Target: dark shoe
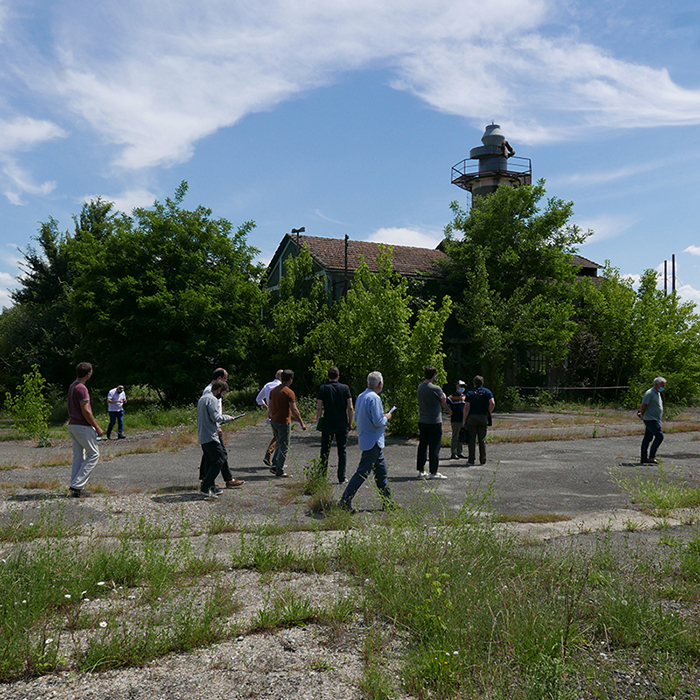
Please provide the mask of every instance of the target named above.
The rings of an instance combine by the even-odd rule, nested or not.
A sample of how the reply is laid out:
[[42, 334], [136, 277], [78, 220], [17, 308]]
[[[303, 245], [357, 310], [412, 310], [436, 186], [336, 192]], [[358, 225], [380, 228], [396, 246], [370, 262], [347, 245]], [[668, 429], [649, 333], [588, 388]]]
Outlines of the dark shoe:
[[475, 462], [473, 461], [468, 461], [467, 464], [467, 466], [474, 466], [475, 464]]
[[90, 492], [84, 489], [76, 489], [70, 486], [69, 493], [70, 497], [77, 498], [84, 498], [90, 496]]
[[480, 461], [480, 465], [485, 465], [487, 463], [486, 460], [482, 460], [484, 461]]
[[453, 454], [451, 456], [450, 454], [450, 459], [453, 460], [455, 460], [459, 458], [457, 455]]
[[202, 489], [200, 490], [200, 494], [207, 498], [207, 499], [214, 500], [218, 499], [218, 494], [214, 488], [208, 490]]
[[234, 479], [227, 481], [225, 485], [227, 489], [232, 489], [241, 487], [245, 482], [244, 480], [240, 480], [234, 478]]
[[341, 500], [341, 501], [338, 502], [338, 508], [351, 514], [355, 514], [356, 512], [351, 506], [350, 504]]
[[644, 464], [658, 464], [658, 461], [655, 459], [657, 458], [649, 458], [645, 460], [641, 460], [641, 463]]
[[223, 493], [223, 489], [222, 489], [215, 485], [211, 490], [218, 496], [219, 494]]
[[466, 459], [466, 456], [463, 454], [459, 454], [458, 457], [460, 459]]
[[340, 485], [348, 483], [346, 478], [342, 478], [344, 479], [338, 481], [338, 482]]
[[271, 459], [265, 458], [263, 460], [264, 465], [271, 467], [272, 465]]
[[125, 435], [122, 434], [117, 436], [118, 439], [126, 439]]
[[389, 512], [396, 512], [401, 510], [400, 506], [394, 502], [389, 500], [385, 500], [383, 504], [382, 510]]
[[292, 476], [290, 473], [284, 472], [280, 474], [275, 473], [275, 476], [279, 478], [288, 478]]
[[111, 434], [107, 433], [106, 435], [105, 433], [105, 436], [107, 440], [111, 440]]

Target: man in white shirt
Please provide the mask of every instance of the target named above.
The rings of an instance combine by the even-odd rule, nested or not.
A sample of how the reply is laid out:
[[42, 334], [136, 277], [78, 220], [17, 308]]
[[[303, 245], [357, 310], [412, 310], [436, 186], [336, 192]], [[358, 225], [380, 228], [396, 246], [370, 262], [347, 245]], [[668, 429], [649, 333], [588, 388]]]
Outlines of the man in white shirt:
[[[281, 377], [283, 370], [279, 369], [275, 375], [275, 379], [265, 384], [256, 397], [256, 402], [259, 406], [263, 406], [267, 409], [269, 415], [269, 399], [270, 393], [273, 389], [281, 384]], [[273, 437], [266, 450], [263, 461], [266, 466], [271, 467], [272, 463], [271, 458], [277, 444], [277, 441], [273, 430]]]
[[108, 404], [109, 424], [106, 433], [107, 440], [111, 439], [111, 434], [115, 424], [117, 422], [118, 435], [118, 439], [124, 439], [123, 428], [123, 407], [127, 401], [123, 386], [119, 385], [108, 392], [107, 400]]

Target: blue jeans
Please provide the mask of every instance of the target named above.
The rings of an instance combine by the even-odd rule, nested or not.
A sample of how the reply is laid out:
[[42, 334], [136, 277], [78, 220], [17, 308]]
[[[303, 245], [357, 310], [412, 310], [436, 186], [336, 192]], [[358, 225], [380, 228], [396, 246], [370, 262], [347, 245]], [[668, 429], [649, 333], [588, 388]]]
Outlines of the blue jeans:
[[429, 459], [429, 469], [431, 474], [435, 474], [438, 470], [442, 433], [442, 423], [428, 424], [419, 422], [419, 442], [417, 456], [417, 470], [423, 473], [426, 460]]
[[349, 507], [353, 498], [356, 493], [366, 480], [373, 469], [374, 472], [376, 485], [385, 500], [390, 502], [391, 498], [391, 493], [388, 484], [388, 474], [386, 461], [384, 457], [382, 448], [376, 443], [371, 449], [363, 451], [360, 462], [356, 471], [347, 486], [340, 500], [341, 504]]
[[109, 424], [106, 433], [109, 440], [116, 421], [118, 425], [118, 435], [123, 435], [123, 410], [119, 411], [109, 411]]
[[[645, 433], [642, 441], [641, 450], [641, 461], [647, 461], [647, 451], [649, 448], [648, 459], [654, 459], [658, 448], [663, 441], [664, 437], [659, 420], [644, 420], [645, 428]], [[648, 447], [651, 442], [651, 448]]]
[[346, 448], [348, 431], [347, 428], [339, 431], [328, 431], [322, 430], [322, 441], [320, 459], [324, 470], [327, 474], [328, 461], [332, 442], [334, 435], [336, 440], [338, 455], [338, 459], [337, 476], [339, 483], [344, 482], [346, 475], [347, 452]]
[[278, 423], [271, 420], [271, 426], [277, 442], [275, 449], [272, 456], [272, 462], [277, 476], [281, 476], [285, 471], [285, 467], [291, 434], [291, 423]]

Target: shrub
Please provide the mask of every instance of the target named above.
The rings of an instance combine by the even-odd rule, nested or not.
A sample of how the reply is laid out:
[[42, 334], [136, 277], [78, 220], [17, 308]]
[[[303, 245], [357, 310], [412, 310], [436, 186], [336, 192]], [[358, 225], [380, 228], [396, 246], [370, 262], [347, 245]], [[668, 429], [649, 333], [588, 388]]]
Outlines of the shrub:
[[47, 446], [51, 444], [48, 435], [48, 419], [51, 413], [51, 408], [44, 394], [46, 381], [40, 373], [38, 365], [34, 364], [30, 372], [24, 375], [22, 384], [18, 388], [14, 397], [7, 391], [6, 396], [6, 407], [12, 417], [14, 426], [19, 433], [39, 438], [39, 446]]

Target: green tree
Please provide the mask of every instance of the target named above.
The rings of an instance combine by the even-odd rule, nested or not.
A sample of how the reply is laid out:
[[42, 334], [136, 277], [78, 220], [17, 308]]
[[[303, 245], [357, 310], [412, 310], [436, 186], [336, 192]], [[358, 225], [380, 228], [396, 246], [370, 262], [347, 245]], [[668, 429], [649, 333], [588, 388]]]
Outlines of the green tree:
[[543, 181], [515, 188], [503, 186], [487, 197], [477, 199], [469, 214], [453, 203], [454, 220], [446, 227], [446, 251], [451, 261], [447, 266], [451, 280], [464, 283], [464, 293], [455, 306], [456, 315], [470, 341], [471, 358], [490, 374], [494, 385], [501, 383], [507, 374], [516, 379], [518, 362], [527, 355], [543, 354], [551, 365], [563, 359], [576, 326], [573, 320], [576, 268], [571, 265], [571, 256], [590, 233], [582, 231], [570, 222], [573, 211], [573, 203], [550, 197], [542, 210], [538, 204], [546, 194]]
[[315, 274], [313, 260], [306, 243], [296, 256], [290, 256], [285, 262], [285, 275], [281, 278], [278, 292], [271, 294], [268, 301], [269, 321], [262, 333], [262, 344], [267, 351], [262, 355], [264, 375], [271, 374], [278, 368], [292, 368], [295, 372], [295, 388], [299, 391], [310, 391], [315, 383], [311, 370], [317, 350], [318, 335], [312, 331], [329, 318], [328, 296], [321, 278]]
[[4, 310], [0, 318], [0, 354], [6, 386], [14, 386], [25, 373], [36, 363], [41, 367], [44, 375], [51, 384], [66, 385], [72, 381], [75, 350], [77, 339], [69, 296], [74, 278], [74, 271], [71, 266], [66, 245], [68, 234], [61, 234], [54, 218], [42, 224], [35, 239], [39, 247], [30, 246], [23, 253], [21, 284], [11, 295], [14, 306]]
[[70, 298], [74, 309], [75, 325], [80, 337], [79, 354], [96, 360], [107, 383], [142, 384], [156, 388], [169, 402], [194, 399], [213, 366], [224, 366], [244, 375], [246, 355], [254, 340], [254, 328], [259, 321], [262, 297], [258, 282], [260, 271], [252, 262], [258, 251], [245, 242], [255, 224], [247, 222], [234, 231], [228, 220], [211, 218], [211, 210], [200, 206], [192, 212], [181, 207], [188, 185], [183, 181], [173, 199], [167, 198], [164, 204], [155, 201], [152, 209], [135, 209], [132, 217], [116, 216], [102, 229], [91, 226], [69, 242], [71, 260], [77, 272]]
[[416, 389], [422, 379], [425, 365], [435, 365], [438, 369], [438, 382], [443, 383], [446, 379], [443, 367], [443, 329], [452, 307], [450, 297], [445, 297], [438, 309], [430, 301], [414, 315], [411, 310], [411, 299], [407, 291], [406, 279], [392, 270], [391, 250], [387, 249], [378, 256], [379, 272], [371, 273], [363, 260], [359, 266], [347, 295], [336, 304], [334, 317], [314, 330], [314, 343], [318, 350], [315, 364], [319, 381], [323, 379], [329, 364], [334, 362], [352, 383], [355, 395], [366, 389], [366, 377], [369, 372], [377, 370], [383, 373], [385, 387], [383, 396], [385, 404], [395, 404], [398, 409], [391, 422], [392, 433], [409, 434], [417, 430], [417, 412]]
[[599, 283], [595, 285], [581, 280], [581, 304], [577, 314], [579, 329], [572, 341], [568, 362], [568, 377], [581, 385], [630, 385], [629, 400], [632, 405], [638, 403], [640, 391], [648, 386], [655, 376], [662, 375], [669, 379], [668, 396], [673, 401], [691, 400], [700, 394], [700, 320], [692, 302], [682, 302], [676, 293], [665, 295], [657, 286], [657, 273], [653, 270], [645, 270], [636, 293], [630, 279], [621, 277], [619, 271], [607, 262]]
[[39, 439], [39, 446], [50, 446], [51, 443], [48, 436], [48, 421], [51, 411], [49, 404], [44, 395], [46, 381], [40, 373], [38, 365], [33, 365], [30, 372], [24, 375], [22, 383], [17, 389], [15, 396], [7, 391], [5, 404], [8, 411], [12, 417], [14, 426], [20, 434], [30, 435]]
[[[114, 212], [112, 203], [99, 198], [85, 204], [75, 220], [74, 234], [60, 234], [55, 220], [41, 225], [39, 236], [40, 254], [31, 248], [25, 253], [25, 272], [14, 298], [16, 307], [0, 319], [0, 346], [6, 366], [14, 370], [24, 352], [51, 371], [51, 382], [69, 384], [75, 362], [89, 358], [99, 369], [99, 378], [106, 384], [148, 384], [169, 401], [193, 400], [214, 366], [222, 365], [245, 376], [249, 372], [245, 359], [256, 338], [262, 301], [259, 279], [262, 270], [252, 262], [258, 251], [247, 244], [247, 237], [255, 224], [246, 222], [235, 231], [228, 220], [212, 218], [212, 211], [201, 206], [191, 212], [181, 207], [188, 185], [183, 181], [173, 198], [147, 209], [136, 209], [131, 216]], [[12, 351], [13, 338], [22, 342]]]

